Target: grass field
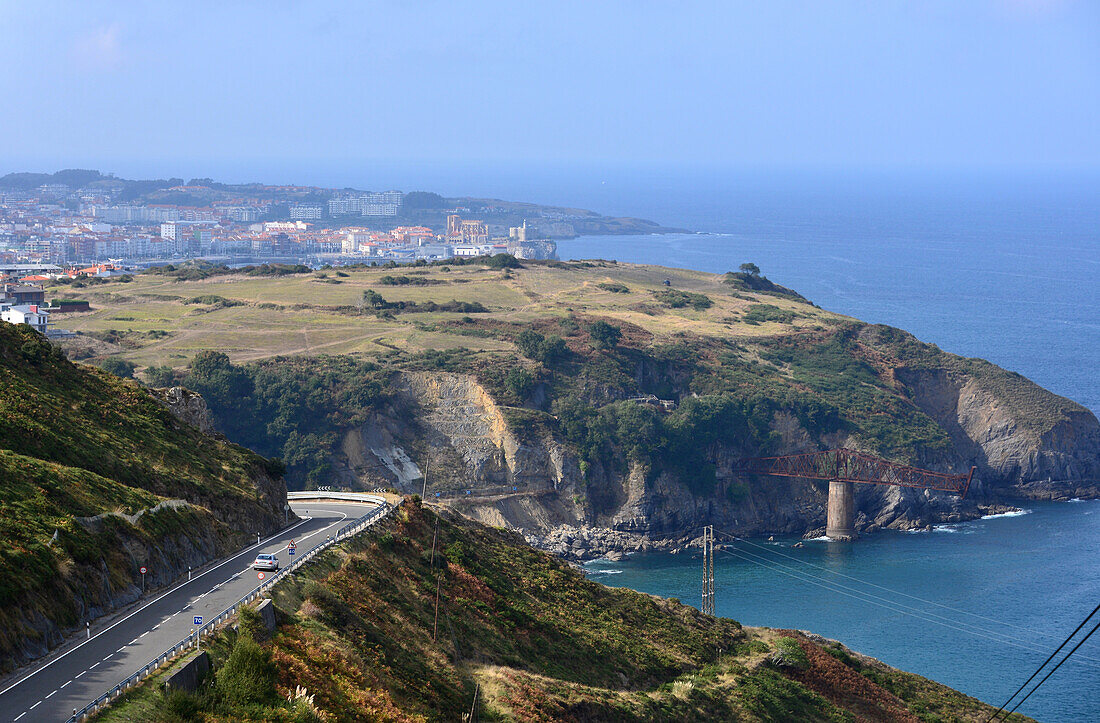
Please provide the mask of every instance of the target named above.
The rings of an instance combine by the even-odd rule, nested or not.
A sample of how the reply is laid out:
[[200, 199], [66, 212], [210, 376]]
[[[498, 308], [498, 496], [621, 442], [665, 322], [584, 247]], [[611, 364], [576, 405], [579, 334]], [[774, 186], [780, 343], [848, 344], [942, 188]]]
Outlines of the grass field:
[[[525, 264], [526, 268], [504, 272], [482, 266], [431, 267], [422, 269], [354, 269], [339, 277], [332, 271], [273, 278], [229, 275], [188, 282], [158, 275], [138, 274], [131, 283], [114, 282], [82, 288], [58, 285], [47, 288], [47, 298], [87, 299], [93, 311], [52, 317], [57, 327], [111, 339], [92, 356], [117, 356], [140, 365], [167, 365], [182, 369], [198, 351], [215, 349], [226, 353], [235, 361], [251, 361], [279, 355], [354, 354], [370, 357], [398, 348], [412, 352], [462, 347], [488, 351], [510, 349], [511, 343], [473, 334], [456, 334], [439, 327], [467, 316], [473, 319], [473, 329], [494, 321], [523, 322], [551, 316], [604, 317], [631, 323], [651, 334], [653, 343], [666, 343], [681, 335], [744, 337], [780, 336], [802, 329], [837, 323], [844, 318], [790, 298], [733, 291], [715, 274], [648, 266], [599, 262], [595, 264]], [[359, 314], [353, 310], [368, 289], [381, 294], [387, 302], [479, 302], [489, 313], [467, 314], [452, 312], [399, 313], [384, 319], [368, 309]], [[707, 309], [671, 308], [657, 299], [667, 278], [671, 288], [705, 295], [713, 304]], [[753, 306], [767, 303], [793, 313], [791, 321], [752, 324], [742, 320]], [[388, 285], [382, 281], [387, 275], [425, 280], [424, 284]], [[227, 305], [185, 302], [211, 295], [229, 301]], [[600, 285], [629, 289], [611, 292]]]

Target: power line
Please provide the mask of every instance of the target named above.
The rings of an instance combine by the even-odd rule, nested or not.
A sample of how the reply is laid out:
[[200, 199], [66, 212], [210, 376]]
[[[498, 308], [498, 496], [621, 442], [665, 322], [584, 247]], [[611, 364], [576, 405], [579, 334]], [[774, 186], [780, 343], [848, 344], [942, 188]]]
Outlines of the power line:
[[861, 584], [873, 587], [927, 604], [939, 607], [955, 613], [964, 614], [989, 622], [1017, 629], [1022, 631], [1056, 640], [1057, 636], [1010, 623], [1006, 623], [998, 620], [913, 595], [874, 583], [812, 563], [763, 545], [760, 545], [731, 533], [719, 530], [718, 534], [740, 541], [771, 553], [825, 572], [852, 580]]
[[[913, 608], [897, 607], [898, 603], [835, 583], [821, 581], [821, 579], [807, 573], [792, 571], [785, 566], [772, 562], [746, 551], [720, 550], [726, 553], [769, 570], [781, 573], [815, 586], [856, 599], [862, 602], [879, 606], [901, 614], [908, 615], [938, 625], [979, 637], [985, 638], [995, 643], [1009, 645], [1034, 652], [1042, 652], [1042, 650], [1024, 643], [1010, 636], [962, 627], [927, 617], [923, 612]], [[884, 601], [877, 602], [869, 597]]]
[[[1027, 686], [1058, 653], [1087, 623], [1100, 609], [1100, 603], [1092, 611], [1041, 665], [1036, 670], [998, 709], [988, 720], [987, 723], [995, 719], [1012, 700]], [[1095, 626], [1084, 639], [1078, 643], [1054, 669], [1030, 692], [1006, 715], [1006, 719], [1028, 697], [1077, 649], [1096, 629]]]
[[1078, 648], [1086, 642], [1097, 629], [1100, 629], [1100, 622], [1098, 622], [1072, 650], [1056, 665], [1047, 674], [1038, 684], [1007, 713], [1010, 715], [1040, 687], [1065, 662], [1069, 659]]

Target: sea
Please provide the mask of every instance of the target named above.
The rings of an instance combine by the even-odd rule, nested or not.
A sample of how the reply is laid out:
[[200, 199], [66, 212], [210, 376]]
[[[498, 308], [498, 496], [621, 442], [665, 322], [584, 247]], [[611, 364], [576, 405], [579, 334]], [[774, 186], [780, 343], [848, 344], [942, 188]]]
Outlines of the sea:
[[[558, 200], [610, 214], [645, 217], [688, 232], [640, 236], [587, 236], [559, 243], [559, 255], [566, 259], [598, 258], [686, 267], [720, 274], [752, 261], [772, 280], [796, 290], [824, 308], [867, 321], [897, 326], [952, 353], [988, 359], [1100, 413], [1100, 180], [1096, 175], [1043, 173], [803, 174], [652, 173], [588, 175], [570, 188], [558, 185]], [[1100, 500], [1063, 503], [1023, 503], [1024, 512], [912, 533], [881, 532], [848, 544], [816, 540], [796, 549], [794, 539], [732, 541], [715, 559], [717, 613], [748, 624], [809, 630], [900, 668], [923, 675], [1000, 706], [1100, 601]], [[1100, 721], [1100, 636], [1092, 636], [1017, 711], [1045, 721]], [[700, 557], [654, 553], [586, 566], [594, 580], [700, 604]]]

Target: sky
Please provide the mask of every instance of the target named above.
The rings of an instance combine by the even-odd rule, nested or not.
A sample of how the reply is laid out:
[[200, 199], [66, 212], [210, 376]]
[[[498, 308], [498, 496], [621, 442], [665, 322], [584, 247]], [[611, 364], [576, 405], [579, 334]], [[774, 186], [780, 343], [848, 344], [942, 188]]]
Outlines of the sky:
[[207, 176], [239, 181], [311, 167], [335, 169], [370, 163], [426, 168], [493, 164], [510, 168], [661, 165], [752, 168], [1100, 168], [1100, 2], [1064, 0], [830, 1], [648, 1], [462, 2], [458, 0], [183, 2], [0, 0], [0, 171], [92, 167], [126, 176]]

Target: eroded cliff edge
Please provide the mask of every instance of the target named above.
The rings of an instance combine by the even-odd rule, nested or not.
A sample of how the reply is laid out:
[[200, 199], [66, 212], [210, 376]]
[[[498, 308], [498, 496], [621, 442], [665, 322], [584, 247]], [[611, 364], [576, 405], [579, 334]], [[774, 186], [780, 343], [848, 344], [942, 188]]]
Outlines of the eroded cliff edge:
[[[612, 459], [586, 465], [562, 434], [551, 426], [517, 429], [474, 374], [411, 372], [394, 375], [399, 403], [417, 410], [413, 426], [383, 413], [374, 413], [368, 422], [345, 433], [335, 457], [341, 483], [354, 487], [392, 486], [410, 494], [422, 491], [482, 522], [519, 529], [537, 543], [567, 556], [583, 558], [614, 551], [678, 545], [701, 524], [713, 524], [744, 534], [803, 534], [824, 526], [825, 485], [805, 482], [737, 477], [732, 471], [736, 459], [757, 451], [738, 439], [711, 441], [702, 456], [714, 468], [716, 485], [703, 491], [685, 474], [629, 459], [624, 467]], [[922, 528], [930, 524], [975, 518], [994, 506], [1021, 498], [1062, 499], [1100, 496], [1100, 423], [1088, 410], [985, 362], [966, 360], [980, 369], [970, 373], [954, 358], [943, 354], [946, 364], [888, 367], [900, 393], [944, 430], [951, 443], [920, 451], [918, 462], [937, 469], [977, 469], [970, 500], [903, 488], [862, 486], [856, 491], [860, 530]], [[791, 412], [779, 410], [767, 420], [779, 454], [838, 446], [875, 449], [856, 433], [832, 432], [815, 438]], [[880, 329], [868, 328], [865, 342], [873, 349]]]

